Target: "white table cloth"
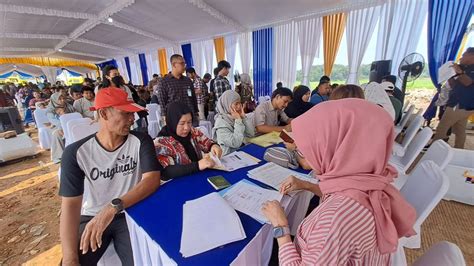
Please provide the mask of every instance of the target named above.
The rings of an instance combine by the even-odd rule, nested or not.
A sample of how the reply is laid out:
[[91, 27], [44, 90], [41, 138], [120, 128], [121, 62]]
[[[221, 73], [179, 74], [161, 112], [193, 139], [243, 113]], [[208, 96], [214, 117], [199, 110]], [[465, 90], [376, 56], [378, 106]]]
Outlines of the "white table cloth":
[[[166, 254], [159, 244], [154, 241], [129, 215], [126, 215], [134, 258], [135, 265], [151, 265], [155, 266], [162, 265], [177, 265], [175, 261]], [[232, 263], [232, 265], [268, 265], [272, 253], [273, 237], [272, 226], [265, 223], [255, 236], [239, 254]], [[284, 197], [282, 204], [285, 208], [289, 221], [291, 232], [294, 235], [297, 231], [298, 226], [304, 218], [313, 194], [307, 191], [301, 191], [291, 197]]]

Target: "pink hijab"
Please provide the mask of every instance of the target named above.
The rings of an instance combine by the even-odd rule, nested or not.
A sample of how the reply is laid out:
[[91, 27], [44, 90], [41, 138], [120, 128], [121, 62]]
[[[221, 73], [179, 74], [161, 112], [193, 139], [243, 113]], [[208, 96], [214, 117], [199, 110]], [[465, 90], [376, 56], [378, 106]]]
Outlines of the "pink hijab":
[[397, 189], [390, 184], [397, 175], [397, 171], [387, 163], [392, 152], [393, 140], [393, 121], [386, 111], [374, 104], [362, 99], [340, 99], [319, 104], [292, 121], [293, 135], [298, 148], [310, 164], [322, 173], [319, 177], [320, 181], [320, 188], [323, 194], [338, 194], [352, 198], [373, 212], [375, 220], [378, 249], [383, 254], [395, 252], [400, 237], [415, 235], [413, 228], [416, 217], [416, 210], [407, 203]]

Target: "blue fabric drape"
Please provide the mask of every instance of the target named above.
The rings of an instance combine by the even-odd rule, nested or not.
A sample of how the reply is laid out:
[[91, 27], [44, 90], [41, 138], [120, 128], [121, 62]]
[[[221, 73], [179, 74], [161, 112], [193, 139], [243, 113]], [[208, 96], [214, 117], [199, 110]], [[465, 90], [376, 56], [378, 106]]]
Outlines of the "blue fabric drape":
[[261, 96], [270, 96], [272, 93], [272, 83], [273, 39], [273, 28], [267, 28], [252, 32], [253, 50], [253, 69], [254, 91], [255, 99], [257, 99]]
[[[442, 65], [448, 61], [454, 61], [461, 44], [465, 32], [473, 13], [473, 8], [474, 4], [472, 0], [459, 0], [455, 1], [447, 0], [429, 0], [428, 15], [428, 60], [429, 70], [432, 81], [439, 91], [440, 87], [438, 80], [438, 70]], [[436, 109], [435, 102], [438, 97], [438, 92], [423, 115], [426, 120], [431, 120], [436, 114]]]
[[33, 76], [29, 74], [28, 74], [20, 71], [14, 70], [16, 71], [11, 71], [7, 73], [5, 73], [1, 75], [0, 74], [0, 79], [5, 79], [9, 77], [15, 73], [16, 73], [21, 77], [19, 78], [26, 79], [33, 78]]
[[131, 72], [130, 61], [129, 57], [124, 57], [124, 59], [126, 67], [127, 73], [130, 81], [131, 83]]
[[67, 71], [68, 71], [68, 72], [71, 76], [76, 77], [82, 76], [82, 74], [72, 71], [68, 69], [64, 69]]
[[141, 71], [142, 76], [143, 84], [144, 85], [146, 86], [148, 83], [148, 76], [147, 69], [146, 58], [144, 53], [140, 53], [142, 54], [139, 54], [139, 59]]
[[109, 65], [112, 65], [116, 67], [118, 67], [117, 63], [115, 59], [110, 60], [105, 62], [99, 63], [101, 64], [95, 64], [102, 70], [105, 66]]
[[194, 65], [193, 59], [192, 55], [191, 44], [184, 44], [180, 47], [182, 47], [183, 56], [186, 63], [187, 67], [193, 67]]

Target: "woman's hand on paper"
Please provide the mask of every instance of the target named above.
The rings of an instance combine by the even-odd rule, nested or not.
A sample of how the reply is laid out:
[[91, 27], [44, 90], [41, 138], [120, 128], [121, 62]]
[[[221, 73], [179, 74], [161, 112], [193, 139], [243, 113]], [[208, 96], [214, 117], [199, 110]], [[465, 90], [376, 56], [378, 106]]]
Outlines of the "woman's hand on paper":
[[201, 171], [206, 169], [208, 168], [212, 168], [215, 164], [215, 163], [212, 159], [207, 153], [200, 161], [199, 159], [198, 165], [199, 163], [199, 168]]
[[265, 216], [271, 223], [274, 227], [281, 226], [288, 226], [288, 221], [284, 211], [281, 205], [278, 201], [274, 200], [273, 201], [269, 201], [265, 202], [262, 206], [262, 211]]
[[212, 145], [211, 148], [210, 152], [218, 158], [221, 158], [222, 154], [222, 150], [220, 146], [216, 144], [214, 145]]
[[297, 178], [292, 175], [288, 177], [287, 178], [281, 185], [279, 190], [281, 194], [287, 194], [294, 191], [304, 189], [307, 182]]

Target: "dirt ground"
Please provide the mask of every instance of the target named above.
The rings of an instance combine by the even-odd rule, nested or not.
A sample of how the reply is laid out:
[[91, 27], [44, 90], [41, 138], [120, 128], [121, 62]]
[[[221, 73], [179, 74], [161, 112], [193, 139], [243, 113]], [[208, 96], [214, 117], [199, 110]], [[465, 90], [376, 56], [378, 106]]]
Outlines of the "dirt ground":
[[[11, 162], [0, 164], [0, 265], [20, 265], [48, 250], [55, 249], [53, 259], [44, 264], [55, 265], [59, 262], [60, 252], [58, 248], [59, 240], [59, 219], [60, 199], [57, 194], [58, 188], [58, 181], [57, 177], [58, 165], [51, 163], [49, 151], [43, 151], [37, 156]], [[417, 107], [427, 108], [428, 102], [419, 100], [418, 94], [412, 93], [413, 101], [417, 103]], [[474, 136], [469, 136], [469, 148], [474, 149]], [[37, 140], [36, 130], [30, 129], [33, 139]]]

